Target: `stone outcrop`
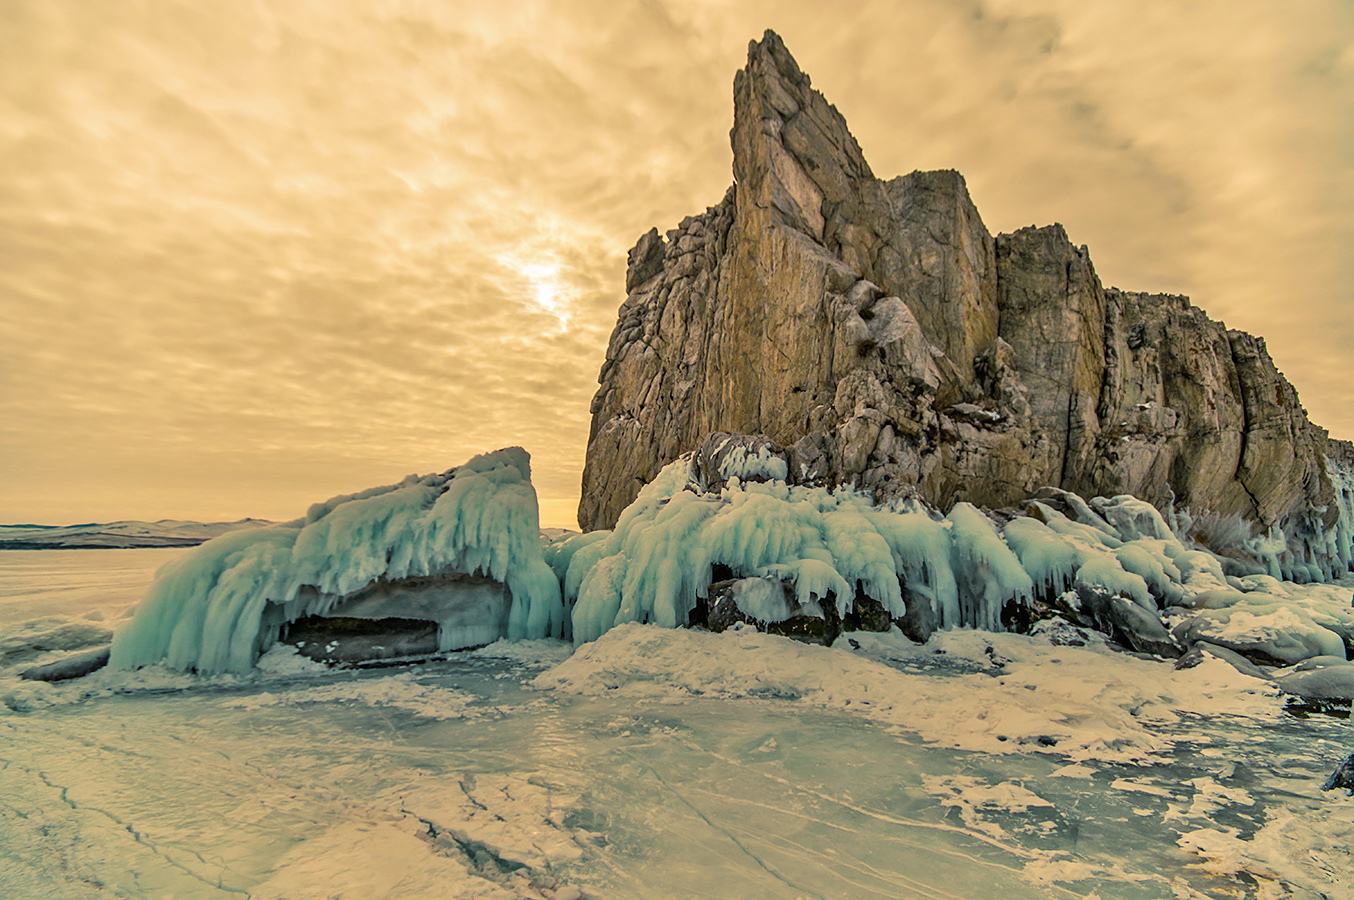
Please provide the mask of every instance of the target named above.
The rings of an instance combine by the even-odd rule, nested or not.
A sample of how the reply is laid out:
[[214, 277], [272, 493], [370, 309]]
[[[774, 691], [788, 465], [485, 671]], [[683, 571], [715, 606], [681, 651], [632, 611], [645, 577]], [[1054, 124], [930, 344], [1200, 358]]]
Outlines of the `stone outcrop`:
[[1179, 296], [1132, 293], [1102, 287], [1086, 248], [1072, 245], [1060, 224], [991, 237], [956, 171], [916, 172], [886, 182], [876, 179], [840, 113], [814, 90], [777, 35], [767, 32], [734, 80], [733, 185], [719, 203], [662, 236], [654, 229], [630, 251], [624, 300], [595, 395], [579, 517], [584, 529], [605, 528], [663, 466], [716, 432], [765, 436], [786, 449], [791, 469], [807, 482], [856, 485], [884, 498], [914, 495], [944, 510], [962, 499], [991, 509], [1015, 504], [1045, 485], [1089, 496], [1130, 493], [1152, 502], [1238, 516], [1266, 525], [1302, 520], [1313, 534], [1334, 523], [1337, 508], [1326, 461], [1327, 434], [1312, 424], [1259, 338], [1226, 328]]
[[79, 678], [103, 668], [107, 665], [111, 649], [107, 645], [71, 654], [56, 661], [24, 670], [20, 673], [20, 677], [25, 680], [56, 682]]
[[1325, 791], [1340, 789], [1346, 789], [1349, 796], [1354, 796], [1354, 753], [1345, 758], [1331, 775], [1324, 782], [1321, 789]]
[[295, 647], [299, 655], [317, 662], [345, 665], [370, 663], [383, 660], [434, 656], [439, 650], [439, 628], [434, 621], [393, 616], [381, 618], [332, 616], [307, 617], [288, 624], [281, 642]]

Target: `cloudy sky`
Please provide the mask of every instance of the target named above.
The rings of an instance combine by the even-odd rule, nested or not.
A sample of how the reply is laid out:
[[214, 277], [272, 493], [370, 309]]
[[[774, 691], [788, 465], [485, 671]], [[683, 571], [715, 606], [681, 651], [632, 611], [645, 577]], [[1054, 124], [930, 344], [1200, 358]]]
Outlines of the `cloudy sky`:
[[1187, 293], [1216, 319], [1262, 335], [1317, 423], [1354, 439], [1354, 40], [1354, 5], [1346, 0], [1032, 0], [831, 2], [650, 0], [605, 2], [395, 0], [202, 3], [198, 0], [0, 0], [0, 522], [64, 523], [132, 518], [292, 518], [316, 499], [458, 464], [476, 452], [518, 443], [530, 450], [545, 524], [572, 525], [596, 375], [623, 288], [625, 251], [651, 226], [663, 229], [719, 200], [730, 180], [731, 81], [750, 39], [773, 27], [849, 123], [880, 178], [933, 167], [960, 169], [991, 232], [1059, 221], [1091, 254], [1107, 286]]

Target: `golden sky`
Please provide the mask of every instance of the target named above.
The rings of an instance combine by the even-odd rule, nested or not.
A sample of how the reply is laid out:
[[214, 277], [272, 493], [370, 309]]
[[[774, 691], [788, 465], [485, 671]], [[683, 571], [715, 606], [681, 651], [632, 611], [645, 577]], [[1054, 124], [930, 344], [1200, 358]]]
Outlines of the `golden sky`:
[[1106, 286], [1186, 293], [1216, 319], [1263, 336], [1316, 422], [1354, 439], [1354, 67], [1354, 5], [1346, 0], [882, 0], [878, 2], [645, 0], [600, 3], [432, 0], [202, 2], [198, 0], [0, 0], [0, 522], [64, 523], [132, 518], [292, 518], [321, 498], [456, 465], [479, 451], [520, 443], [530, 451], [545, 524], [572, 525], [597, 372], [623, 291], [625, 251], [650, 227], [664, 229], [720, 200], [730, 180], [731, 83], [750, 39], [773, 27], [852, 128], [878, 177], [937, 167], [961, 170], [991, 232], [1059, 221], [1090, 253]]

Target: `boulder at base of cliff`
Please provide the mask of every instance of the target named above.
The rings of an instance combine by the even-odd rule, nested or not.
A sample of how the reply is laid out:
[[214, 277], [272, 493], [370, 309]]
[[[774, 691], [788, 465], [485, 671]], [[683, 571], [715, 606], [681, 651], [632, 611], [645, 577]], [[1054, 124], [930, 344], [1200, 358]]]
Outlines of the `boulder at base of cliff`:
[[1224, 647], [1201, 641], [1195, 643], [1175, 664], [1176, 669], [1192, 668], [1204, 662], [1206, 658], [1211, 657], [1223, 660], [1242, 673], [1259, 679], [1269, 679], [1273, 677], [1272, 673], [1256, 665], [1241, 655]]
[[1346, 789], [1349, 795], [1354, 795], [1354, 754], [1350, 754], [1336, 769], [1328, 778], [1322, 786], [1323, 791], [1339, 789]]
[[1275, 683], [1286, 693], [1293, 694], [1311, 700], [1354, 700], [1354, 664], [1340, 659], [1329, 663], [1304, 670], [1293, 670], [1275, 675]]
[[110, 646], [103, 646], [80, 652], [70, 654], [54, 662], [29, 668], [21, 673], [20, 677], [26, 680], [52, 682], [69, 680], [82, 677], [105, 667], [109, 661]]
[[1318, 655], [1344, 656], [1344, 645], [1339, 635], [1318, 625], [1309, 617], [1296, 609], [1277, 605], [1271, 608], [1234, 606], [1220, 609], [1208, 609], [1175, 626], [1172, 633], [1178, 642], [1187, 646], [1203, 641], [1230, 649], [1261, 665], [1291, 665]]
[[1083, 612], [1089, 615], [1098, 628], [1135, 651], [1173, 658], [1181, 656], [1181, 649], [1174, 641], [1156, 613], [1146, 609], [1132, 598], [1098, 589], [1083, 583], [1078, 585], [1077, 592]]
[[754, 627], [760, 631], [814, 644], [830, 645], [842, 631], [842, 624], [834, 602], [801, 604], [797, 599], [795, 589], [778, 579], [770, 577], [755, 577], [722, 581], [710, 586], [707, 600], [708, 610], [706, 626], [712, 631], [721, 632], [740, 623]]

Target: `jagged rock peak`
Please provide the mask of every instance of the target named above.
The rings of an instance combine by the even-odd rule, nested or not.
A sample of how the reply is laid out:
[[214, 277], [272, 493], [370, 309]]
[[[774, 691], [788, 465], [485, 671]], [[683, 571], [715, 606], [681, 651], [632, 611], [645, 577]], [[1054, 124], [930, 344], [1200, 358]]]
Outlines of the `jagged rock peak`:
[[731, 134], [734, 176], [742, 198], [773, 216], [776, 221], [796, 229], [820, 242], [825, 240], [830, 221], [823, 213], [845, 204], [850, 208], [865, 202], [882, 202], [882, 195], [858, 145], [839, 112], [810, 86], [810, 79], [800, 69], [778, 35], [768, 30], [761, 42], [750, 42], [747, 67], [736, 74], [734, 84], [734, 124]]
[[1180, 297], [1105, 290], [1085, 246], [1074, 246], [1062, 225], [1023, 228], [994, 238], [987, 230], [959, 172], [918, 171], [886, 181], [876, 179], [841, 114], [816, 91], [776, 33], [750, 43], [747, 66], [734, 77], [733, 184], [721, 201], [663, 236], [654, 228], [629, 253], [624, 300], [599, 378], [580, 503], [580, 524], [608, 528], [641, 487], [681, 453], [700, 447], [713, 432], [763, 436], [785, 449], [791, 470], [822, 484], [854, 484], [882, 498], [913, 495], [945, 510], [961, 499], [992, 508], [1016, 504], [1044, 485], [1088, 496], [1131, 493], [1164, 507], [1170, 503], [1245, 517], [1266, 525], [1298, 517], [1315, 529], [1334, 515], [1324, 432], [1311, 424], [1259, 339], [1216, 323]]

